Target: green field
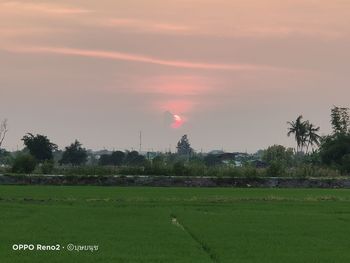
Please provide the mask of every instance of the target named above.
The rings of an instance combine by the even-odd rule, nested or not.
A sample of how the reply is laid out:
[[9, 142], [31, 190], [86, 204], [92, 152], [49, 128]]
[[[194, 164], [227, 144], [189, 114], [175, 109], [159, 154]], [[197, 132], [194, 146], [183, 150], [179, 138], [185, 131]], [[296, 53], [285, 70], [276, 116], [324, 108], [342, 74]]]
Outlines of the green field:
[[[350, 262], [350, 190], [292, 189], [245, 189], [223, 188], [163, 188], [75, 187], [41, 186], [0, 186], [0, 263], [51, 262], [201, 262], [233, 262], [242, 263], [255, 262], [259, 263], [284, 262], [318, 262], [332, 263]], [[16, 251], [12, 249], [13, 244], [27, 244], [60, 245], [60, 251]], [[68, 251], [66, 247], [70, 243], [77, 245], [98, 245], [98, 251]]]

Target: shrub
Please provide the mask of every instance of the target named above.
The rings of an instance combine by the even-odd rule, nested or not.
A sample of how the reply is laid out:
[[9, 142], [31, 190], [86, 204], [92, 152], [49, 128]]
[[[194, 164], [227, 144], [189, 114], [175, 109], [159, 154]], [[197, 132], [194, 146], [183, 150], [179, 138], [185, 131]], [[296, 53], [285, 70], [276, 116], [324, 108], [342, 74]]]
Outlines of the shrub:
[[25, 173], [29, 174], [33, 172], [36, 166], [36, 160], [33, 156], [29, 154], [24, 154], [26, 155], [20, 155], [15, 158], [12, 170], [15, 173]]
[[307, 164], [303, 164], [305, 165], [299, 165], [296, 169], [291, 172], [291, 176], [293, 177], [302, 178], [306, 178], [315, 177], [316, 173], [315, 168], [313, 165]]
[[188, 166], [188, 175], [191, 176], [197, 177], [201, 177], [206, 175], [206, 166], [204, 164], [198, 163], [193, 163]]
[[330, 136], [323, 138], [320, 149], [320, 156], [323, 164], [335, 166], [343, 172], [350, 172], [350, 167], [349, 163], [350, 159], [350, 134], [335, 134], [337, 135]]
[[291, 169], [289, 173], [291, 177], [304, 178], [316, 177], [331, 178], [341, 177], [341, 172], [338, 170], [327, 167], [321, 167], [309, 164], [304, 164], [292, 169]]
[[262, 160], [270, 165], [275, 165], [276, 167], [276, 163], [283, 163], [288, 166], [291, 166], [293, 159], [293, 150], [290, 148], [285, 148], [284, 146], [280, 145], [275, 145], [268, 147], [268, 149], [263, 152]]
[[174, 163], [173, 168], [173, 172], [175, 176], [184, 176], [188, 175], [188, 170], [185, 165], [184, 162], [180, 161], [178, 161]]
[[52, 160], [46, 160], [40, 167], [42, 174], [51, 174], [53, 172], [54, 166], [54, 161]]
[[249, 166], [245, 166], [247, 167], [243, 167], [241, 168], [241, 172], [243, 176], [243, 177], [250, 178], [256, 178], [262, 175], [258, 172], [263, 170], [258, 170], [257, 168]]
[[140, 166], [123, 166], [118, 170], [118, 174], [123, 175], [141, 175], [145, 174], [144, 171], [144, 167]]
[[75, 166], [77, 167], [71, 166], [64, 166], [56, 167], [54, 171], [58, 174], [67, 175], [100, 175], [98, 176], [104, 175], [102, 176], [109, 175], [114, 175], [118, 173], [118, 170], [113, 166], [104, 167], [100, 166], [93, 166], [86, 165], [82, 166]]
[[284, 164], [280, 161], [272, 161], [266, 171], [267, 175], [267, 176], [272, 177], [278, 177], [285, 176], [286, 174], [286, 169]]
[[344, 155], [342, 159], [342, 163], [341, 170], [345, 173], [350, 173], [350, 153], [345, 155]]

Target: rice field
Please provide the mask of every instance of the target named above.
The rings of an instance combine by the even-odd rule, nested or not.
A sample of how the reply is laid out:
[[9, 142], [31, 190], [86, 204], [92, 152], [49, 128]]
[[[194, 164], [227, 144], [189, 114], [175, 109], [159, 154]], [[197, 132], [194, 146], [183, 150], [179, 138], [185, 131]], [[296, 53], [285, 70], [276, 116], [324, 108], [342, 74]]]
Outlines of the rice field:
[[0, 186], [0, 263], [34, 262], [166, 262], [235, 262], [239, 263], [304, 262], [350, 262], [350, 190], [338, 189], [252, 189], [226, 188], [184, 188], [106, 187], [74, 186], [70, 187], [48, 186]]

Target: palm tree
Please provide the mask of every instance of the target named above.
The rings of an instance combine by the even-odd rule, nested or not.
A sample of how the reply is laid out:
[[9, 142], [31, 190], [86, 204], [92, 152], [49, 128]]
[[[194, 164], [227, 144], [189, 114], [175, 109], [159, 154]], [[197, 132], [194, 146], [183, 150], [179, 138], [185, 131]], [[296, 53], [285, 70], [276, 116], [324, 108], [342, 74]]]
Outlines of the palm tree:
[[302, 121], [303, 116], [301, 115], [300, 114], [296, 120], [296, 121], [287, 122], [287, 123], [290, 127], [288, 129], [288, 134], [287, 132], [288, 137], [292, 135], [290, 134], [294, 134], [297, 145], [296, 153], [302, 151], [307, 141], [307, 135], [306, 122]]
[[311, 147], [316, 144], [317, 145], [321, 144], [320, 143], [321, 136], [318, 133], [320, 129], [320, 127], [317, 127], [312, 124], [313, 123], [307, 122], [307, 127], [306, 125], [307, 133], [307, 143], [306, 152], [307, 154], [310, 146], [312, 146]]

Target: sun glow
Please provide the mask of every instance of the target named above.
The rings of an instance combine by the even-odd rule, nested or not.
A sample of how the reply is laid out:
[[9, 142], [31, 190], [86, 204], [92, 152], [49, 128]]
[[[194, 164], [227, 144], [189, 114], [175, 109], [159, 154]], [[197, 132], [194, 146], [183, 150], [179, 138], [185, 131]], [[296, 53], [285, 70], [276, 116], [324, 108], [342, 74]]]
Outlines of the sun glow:
[[171, 127], [175, 129], [179, 128], [183, 125], [184, 121], [179, 115], [174, 114], [173, 117], [173, 124], [172, 122]]

